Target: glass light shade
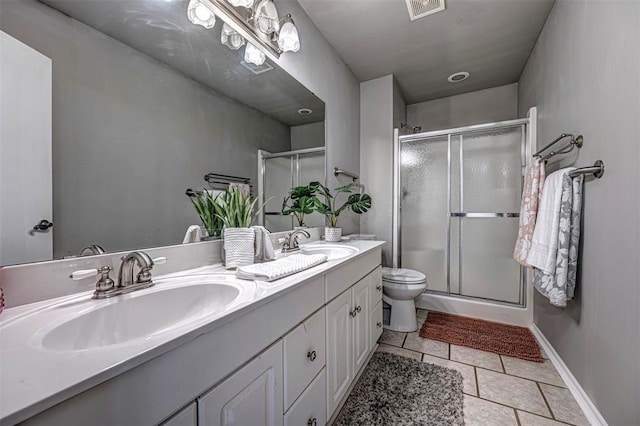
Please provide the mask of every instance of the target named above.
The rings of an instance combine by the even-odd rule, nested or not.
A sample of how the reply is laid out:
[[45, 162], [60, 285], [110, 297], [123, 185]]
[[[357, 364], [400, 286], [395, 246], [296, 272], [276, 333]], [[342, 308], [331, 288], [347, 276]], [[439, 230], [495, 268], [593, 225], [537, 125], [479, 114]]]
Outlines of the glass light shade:
[[233, 50], [237, 50], [245, 44], [244, 38], [236, 31], [228, 25], [229, 24], [224, 23], [222, 28], [221, 35], [221, 43]]
[[256, 66], [260, 66], [264, 64], [266, 57], [264, 53], [257, 48], [251, 43], [247, 43], [245, 50], [244, 58], [245, 62], [255, 64]]
[[240, 7], [251, 8], [254, 2], [254, 0], [228, 0], [228, 1], [232, 6], [236, 7]]
[[279, 33], [278, 44], [280, 48], [283, 52], [298, 52], [300, 48], [300, 43], [297, 29], [294, 24], [290, 17], [286, 17], [284, 22], [281, 28]]
[[214, 14], [205, 6], [198, 0], [190, 0], [187, 10], [187, 14], [190, 21], [194, 24], [200, 25], [207, 29], [212, 28], [215, 24], [216, 19]]
[[270, 34], [279, 31], [280, 26], [277, 11], [275, 5], [272, 0], [262, 0], [258, 5], [256, 12], [255, 24], [258, 30], [265, 34]]

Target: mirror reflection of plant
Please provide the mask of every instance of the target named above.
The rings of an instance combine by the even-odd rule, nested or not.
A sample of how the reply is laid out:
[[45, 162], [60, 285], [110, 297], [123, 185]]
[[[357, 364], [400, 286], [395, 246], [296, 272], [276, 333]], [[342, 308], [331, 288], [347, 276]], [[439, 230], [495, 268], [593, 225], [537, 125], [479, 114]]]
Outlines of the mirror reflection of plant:
[[314, 213], [320, 205], [320, 202], [316, 195], [317, 192], [320, 185], [319, 182], [312, 182], [305, 186], [298, 186], [291, 189], [285, 198], [284, 196], [281, 213], [286, 216], [293, 214], [297, 222], [300, 227], [305, 226], [304, 221], [304, 217], [305, 215]]
[[244, 196], [238, 188], [226, 191], [218, 196], [215, 201], [214, 206], [216, 216], [222, 221], [224, 228], [243, 228], [250, 227], [255, 220], [260, 211], [264, 208], [266, 202], [259, 206], [257, 206], [258, 199], [251, 200], [251, 196]]
[[190, 200], [194, 206], [198, 214], [209, 237], [220, 237], [223, 226], [222, 220], [217, 216], [215, 207], [219, 194], [214, 197], [209, 191], [204, 190], [200, 192], [191, 191], [187, 193]]
[[[353, 193], [355, 189], [360, 185], [353, 183], [333, 189], [337, 193], [334, 197], [327, 187], [318, 183], [318, 192], [325, 197], [326, 203], [320, 202], [316, 210], [320, 213], [325, 215], [329, 223], [329, 227], [336, 229], [339, 215], [345, 210], [349, 209], [358, 215], [366, 212], [371, 208], [372, 200], [369, 194], [363, 193]], [[336, 207], [339, 194], [350, 194], [345, 202], [340, 207]]]

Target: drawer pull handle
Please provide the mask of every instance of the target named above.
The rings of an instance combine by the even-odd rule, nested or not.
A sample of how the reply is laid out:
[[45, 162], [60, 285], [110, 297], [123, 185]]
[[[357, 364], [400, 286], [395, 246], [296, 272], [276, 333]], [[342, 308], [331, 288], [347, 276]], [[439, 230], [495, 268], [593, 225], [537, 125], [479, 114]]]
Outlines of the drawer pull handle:
[[358, 314], [359, 313], [363, 310], [362, 309], [360, 305], [356, 307], [355, 310]]
[[314, 417], [314, 418], [308, 420], [307, 425], [310, 426], [317, 426], [317, 418]]
[[382, 286], [381, 285], [377, 285], [376, 288], [376, 290], [380, 291], [382, 290]]
[[354, 310], [349, 312], [349, 314], [351, 317], [355, 317], [357, 315], [357, 311], [355, 308]]
[[381, 323], [383, 322], [377, 322], [376, 324], [378, 328], [381, 328], [383, 324]]
[[315, 350], [308, 352], [307, 355], [308, 359], [313, 362], [314, 361], [316, 360], [317, 356], [317, 354]]

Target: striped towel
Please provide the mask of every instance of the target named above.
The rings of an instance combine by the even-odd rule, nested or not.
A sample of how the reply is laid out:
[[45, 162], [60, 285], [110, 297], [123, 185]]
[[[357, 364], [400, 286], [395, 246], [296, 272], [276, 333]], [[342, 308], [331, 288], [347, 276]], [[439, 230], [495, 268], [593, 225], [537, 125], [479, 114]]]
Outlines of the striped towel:
[[327, 256], [319, 254], [313, 255], [296, 254], [270, 262], [250, 265], [238, 267], [236, 273], [236, 277], [249, 280], [272, 281], [300, 272], [323, 263], [327, 261]]

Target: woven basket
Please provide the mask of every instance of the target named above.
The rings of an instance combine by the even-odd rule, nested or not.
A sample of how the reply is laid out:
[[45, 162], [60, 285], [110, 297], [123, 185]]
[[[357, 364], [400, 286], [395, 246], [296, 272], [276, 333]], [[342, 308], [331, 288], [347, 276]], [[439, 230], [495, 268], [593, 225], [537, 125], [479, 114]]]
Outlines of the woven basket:
[[225, 265], [226, 269], [233, 269], [242, 266], [249, 265], [254, 263], [254, 253], [255, 233], [253, 229], [249, 228], [225, 228], [223, 231], [223, 245]]

